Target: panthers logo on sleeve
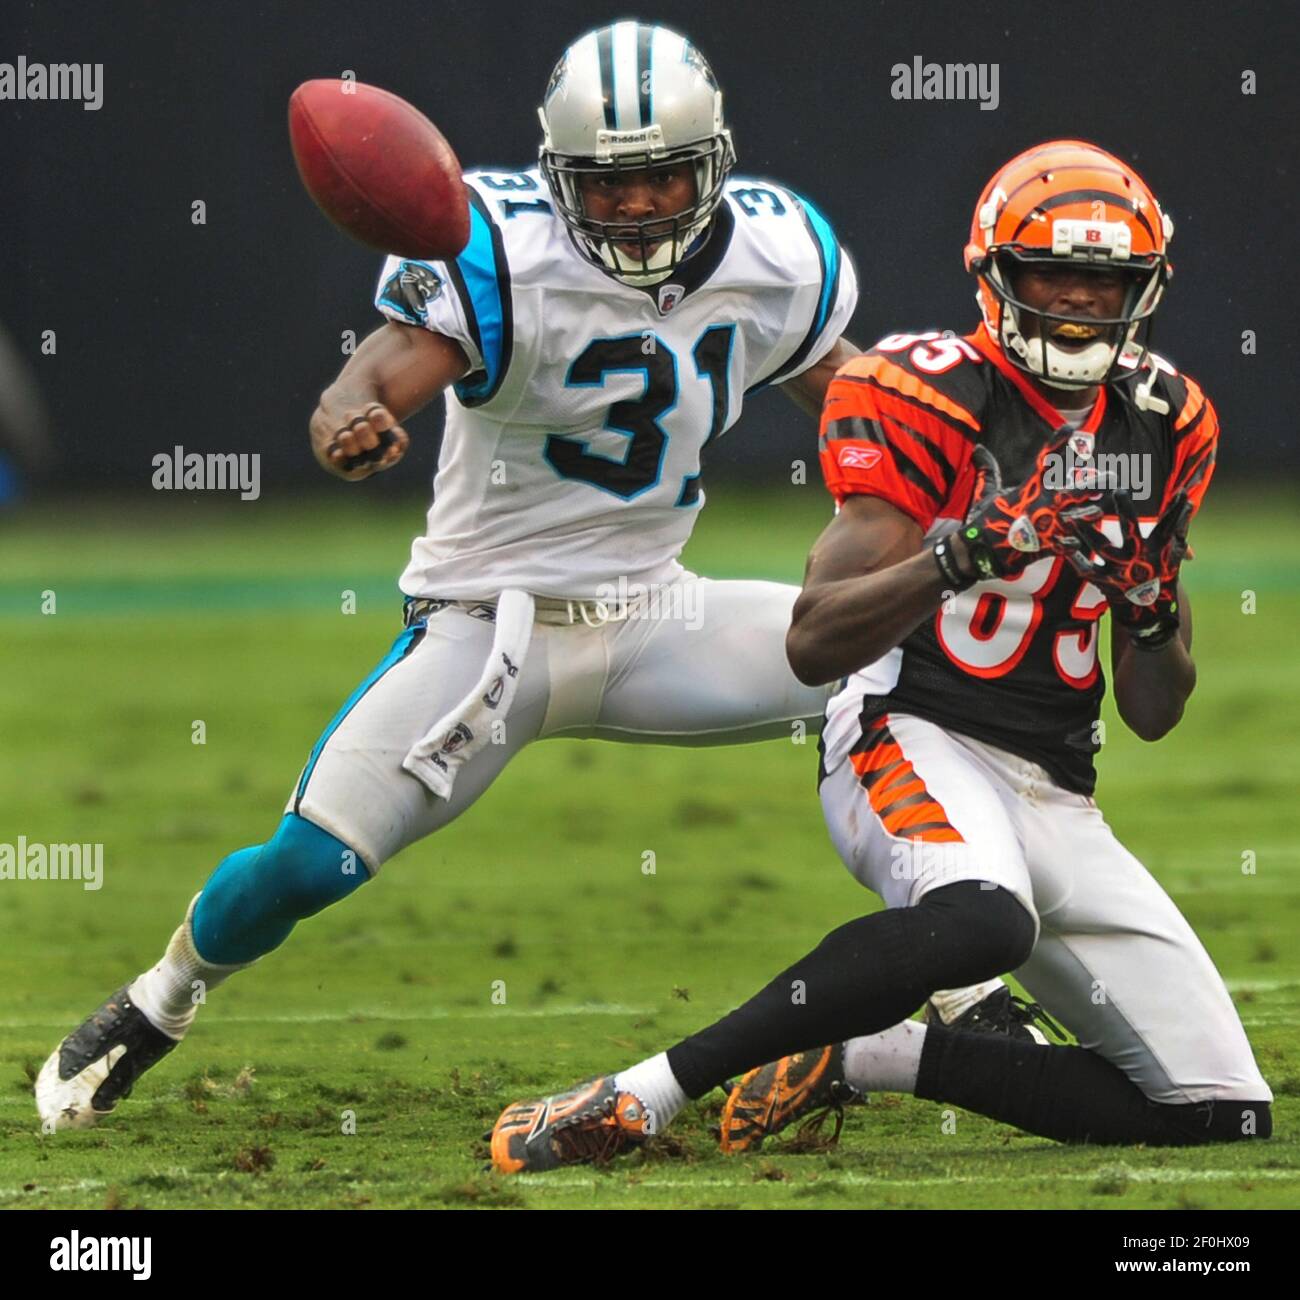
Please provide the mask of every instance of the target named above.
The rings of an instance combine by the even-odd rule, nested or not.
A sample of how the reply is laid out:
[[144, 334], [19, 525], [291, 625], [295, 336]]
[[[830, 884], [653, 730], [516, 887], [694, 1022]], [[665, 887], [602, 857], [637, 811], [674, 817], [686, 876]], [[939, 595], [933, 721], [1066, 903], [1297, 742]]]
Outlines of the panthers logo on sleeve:
[[387, 279], [381, 289], [378, 299], [380, 305], [401, 316], [412, 325], [426, 324], [428, 304], [442, 294], [443, 280], [427, 265], [418, 262], [404, 261]]

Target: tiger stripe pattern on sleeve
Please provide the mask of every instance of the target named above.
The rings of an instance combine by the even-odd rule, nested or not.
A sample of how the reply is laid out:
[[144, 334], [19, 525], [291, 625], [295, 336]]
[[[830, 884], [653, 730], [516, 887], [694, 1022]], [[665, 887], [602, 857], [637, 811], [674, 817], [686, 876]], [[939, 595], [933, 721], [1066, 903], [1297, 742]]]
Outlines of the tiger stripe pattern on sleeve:
[[830, 385], [823, 410], [820, 447], [824, 477], [838, 504], [855, 492], [882, 497], [927, 528], [951, 498], [966, 469], [980, 429], [979, 418], [964, 403], [890, 357], [875, 351], [854, 359], [840, 371]]

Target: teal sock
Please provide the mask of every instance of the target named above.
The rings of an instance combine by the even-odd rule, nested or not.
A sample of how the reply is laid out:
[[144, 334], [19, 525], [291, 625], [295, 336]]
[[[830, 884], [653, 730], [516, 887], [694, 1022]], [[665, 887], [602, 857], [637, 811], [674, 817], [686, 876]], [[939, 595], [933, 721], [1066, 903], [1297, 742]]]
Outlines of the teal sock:
[[192, 928], [195, 948], [204, 960], [222, 966], [249, 962], [280, 945], [298, 922], [349, 895], [370, 876], [360, 856], [340, 840], [300, 816], [286, 813], [274, 836], [266, 844], [240, 849], [227, 856], [208, 879], [195, 909]]

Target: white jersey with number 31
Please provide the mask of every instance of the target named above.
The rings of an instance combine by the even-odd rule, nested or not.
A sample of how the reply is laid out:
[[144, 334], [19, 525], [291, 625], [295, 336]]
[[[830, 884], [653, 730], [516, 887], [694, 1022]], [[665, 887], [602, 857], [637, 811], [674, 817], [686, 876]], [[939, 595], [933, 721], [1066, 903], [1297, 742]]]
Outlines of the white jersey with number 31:
[[612, 585], [671, 581], [703, 500], [700, 479], [701, 449], [737, 421], [747, 393], [792, 377], [821, 359], [841, 334], [857, 302], [855, 271], [824, 218], [812, 205], [775, 184], [732, 180], [704, 246], [663, 283], [644, 289], [627, 286], [600, 270], [577, 250], [536, 172], [469, 174], [472, 237], [453, 262], [387, 260], [375, 301], [389, 319], [452, 337], [464, 348], [473, 370], [448, 393], [446, 428], [425, 536], [416, 539], [400, 587], [409, 595], [482, 600], [514, 587], [544, 596], [588, 598], [607, 593]]

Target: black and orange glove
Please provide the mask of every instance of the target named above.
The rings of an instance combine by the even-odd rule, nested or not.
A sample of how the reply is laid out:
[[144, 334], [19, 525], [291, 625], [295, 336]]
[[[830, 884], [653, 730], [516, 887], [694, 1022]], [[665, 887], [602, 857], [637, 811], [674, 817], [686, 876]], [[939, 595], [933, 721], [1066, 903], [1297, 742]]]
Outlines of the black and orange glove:
[[1058, 547], [1078, 573], [1103, 591], [1117, 626], [1125, 628], [1136, 647], [1151, 650], [1161, 648], [1173, 638], [1179, 626], [1177, 587], [1180, 564], [1188, 552], [1187, 531], [1193, 507], [1185, 492], [1176, 493], [1148, 536], [1143, 537], [1131, 495], [1125, 490], [1112, 494], [1120, 527], [1121, 542], [1114, 544], [1086, 519], [1068, 520], [1066, 537]]
[[972, 453], [977, 476], [972, 505], [961, 532], [976, 580], [1016, 576], [1031, 562], [1057, 550], [1067, 524], [1100, 518], [1109, 506], [1110, 480], [1091, 469], [1075, 465], [1068, 452], [1071, 429], [1062, 427], [1043, 447], [1029, 476], [1018, 487], [1004, 490], [995, 458], [981, 445]]

